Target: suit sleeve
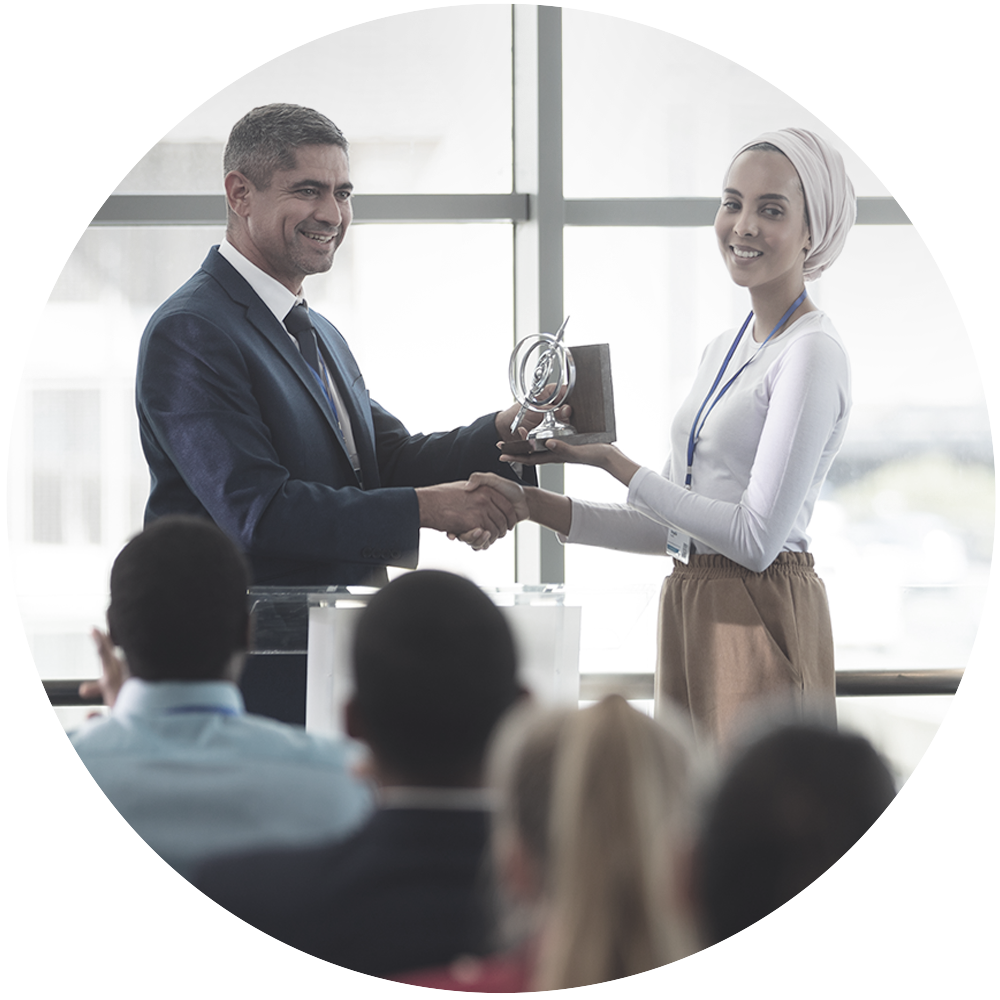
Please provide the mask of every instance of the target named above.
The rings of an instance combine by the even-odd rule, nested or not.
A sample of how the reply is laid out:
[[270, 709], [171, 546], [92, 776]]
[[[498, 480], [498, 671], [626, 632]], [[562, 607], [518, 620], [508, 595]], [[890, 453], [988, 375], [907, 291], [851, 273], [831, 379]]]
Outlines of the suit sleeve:
[[470, 424], [450, 431], [424, 435], [411, 435], [400, 421], [375, 401], [370, 401], [375, 430], [378, 461], [382, 484], [424, 486], [466, 479], [475, 471], [493, 472], [505, 478], [532, 485], [536, 482], [534, 469], [525, 469], [524, 477], [519, 477], [508, 463], [500, 461], [497, 447], [496, 412], [482, 416]]

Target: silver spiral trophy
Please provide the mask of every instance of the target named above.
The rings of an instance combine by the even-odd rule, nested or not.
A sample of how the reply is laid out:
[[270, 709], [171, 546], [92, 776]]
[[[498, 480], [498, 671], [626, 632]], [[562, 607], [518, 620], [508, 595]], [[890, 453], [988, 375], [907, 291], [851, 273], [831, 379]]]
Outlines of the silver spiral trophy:
[[516, 432], [528, 410], [543, 413], [544, 417], [540, 424], [528, 433], [527, 441], [532, 451], [545, 451], [544, 442], [549, 438], [574, 436], [577, 430], [571, 425], [560, 421], [555, 416], [555, 411], [565, 403], [576, 383], [576, 366], [571, 352], [562, 341], [569, 317], [567, 315], [555, 336], [545, 333], [528, 336], [519, 342], [512, 353], [509, 366], [509, 384], [520, 408], [511, 426], [512, 433]]

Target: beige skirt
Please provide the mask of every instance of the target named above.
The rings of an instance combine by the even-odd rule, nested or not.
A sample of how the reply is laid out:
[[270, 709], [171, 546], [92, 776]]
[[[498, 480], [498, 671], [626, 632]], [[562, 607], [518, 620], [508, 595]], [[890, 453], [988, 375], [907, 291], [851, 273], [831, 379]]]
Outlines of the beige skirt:
[[836, 722], [833, 639], [826, 591], [810, 553], [783, 552], [764, 573], [755, 573], [720, 555], [692, 555], [688, 565], [677, 561], [662, 587], [659, 620], [659, 654], [656, 677], [657, 704], [670, 701], [690, 715], [697, 737], [724, 748], [763, 712], [776, 712]]

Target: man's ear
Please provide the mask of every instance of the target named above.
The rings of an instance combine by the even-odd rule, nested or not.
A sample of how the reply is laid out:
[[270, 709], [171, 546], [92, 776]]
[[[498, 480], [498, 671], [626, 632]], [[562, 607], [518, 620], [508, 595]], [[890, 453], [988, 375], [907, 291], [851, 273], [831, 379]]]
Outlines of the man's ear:
[[246, 656], [245, 652], [237, 651], [232, 654], [227, 664], [222, 678], [238, 685], [244, 669], [246, 661]]
[[237, 215], [244, 218], [249, 214], [250, 202], [254, 188], [251, 182], [239, 171], [230, 171], [223, 180], [229, 209]]

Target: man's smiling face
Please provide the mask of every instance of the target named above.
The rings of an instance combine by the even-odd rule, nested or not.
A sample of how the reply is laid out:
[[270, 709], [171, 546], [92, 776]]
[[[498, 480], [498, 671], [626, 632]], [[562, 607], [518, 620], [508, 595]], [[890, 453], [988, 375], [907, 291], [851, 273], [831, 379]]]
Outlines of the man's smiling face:
[[294, 168], [275, 170], [267, 187], [257, 188], [239, 173], [232, 173], [226, 177], [226, 187], [231, 207], [243, 223], [230, 238], [247, 258], [294, 293], [299, 295], [305, 275], [329, 271], [352, 218], [351, 191], [348, 157], [342, 147], [331, 145], [312, 145], [297, 148]]

